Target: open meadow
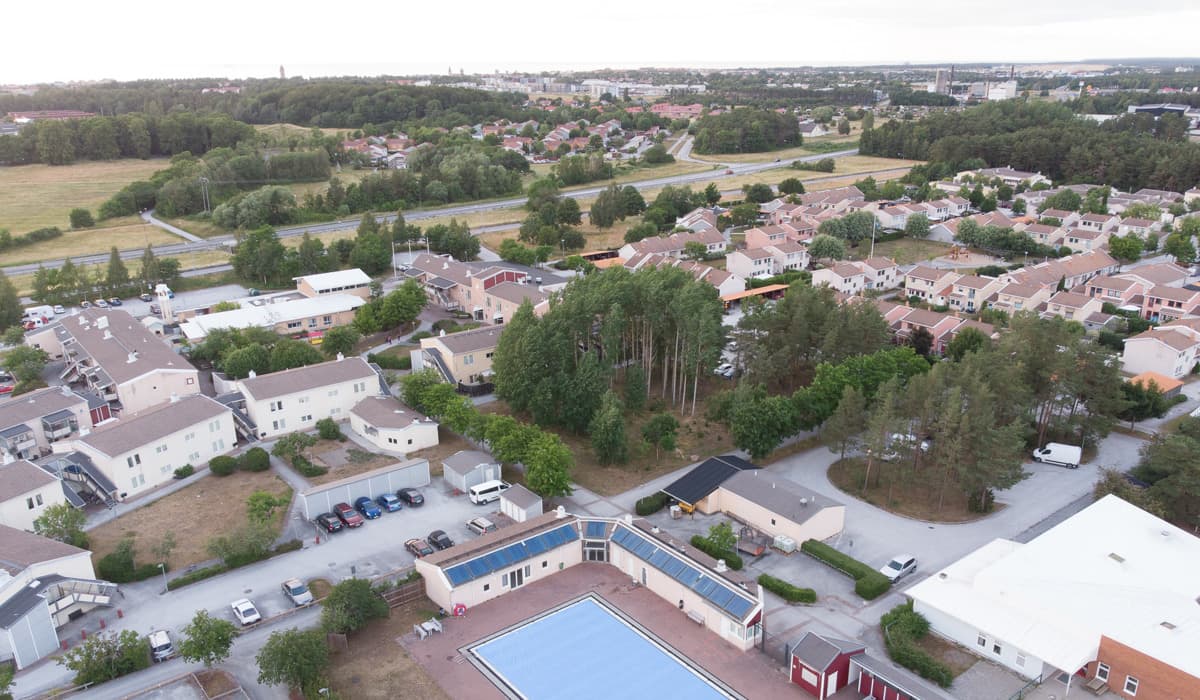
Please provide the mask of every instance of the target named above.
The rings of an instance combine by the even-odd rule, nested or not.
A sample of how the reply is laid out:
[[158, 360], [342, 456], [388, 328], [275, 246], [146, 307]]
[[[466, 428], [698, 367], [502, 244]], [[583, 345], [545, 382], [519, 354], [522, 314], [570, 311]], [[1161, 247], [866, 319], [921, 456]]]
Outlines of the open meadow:
[[15, 236], [38, 228], [56, 226], [65, 230], [69, 227], [68, 213], [74, 208], [86, 208], [95, 215], [97, 207], [125, 186], [135, 181], [148, 179], [153, 173], [167, 166], [166, 159], [126, 159], [112, 161], [82, 162], [66, 166], [54, 166], [38, 164], [0, 167], [0, 228], [6, 228]]

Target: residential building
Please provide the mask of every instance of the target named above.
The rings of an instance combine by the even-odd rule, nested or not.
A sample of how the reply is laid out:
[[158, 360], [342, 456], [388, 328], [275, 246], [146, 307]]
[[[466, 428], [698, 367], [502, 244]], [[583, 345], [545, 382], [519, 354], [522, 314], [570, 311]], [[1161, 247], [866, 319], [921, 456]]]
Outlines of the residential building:
[[[449, 257], [421, 253], [416, 256], [405, 274], [421, 282], [431, 300], [445, 309], [467, 311], [476, 320], [500, 325], [512, 316], [523, 302], [529, 301], [539, 316], [549, 309], [549, 290], [564, 287], [566, 280], [546, 271], [537, 271], [501, 263], [461, 263]], [[543, 287], [542, 274], [553, 281]]]
[[1086, 230], [1097, 232], [1109, 232], [1117, 230], [1120, 223], [1120, 219], [1117, 215], [1107, 214], [1086, 213], [1082, 216], [1076, 225], [1079, 228]]
[[1060, 222], [1058, 225], [1062, 227], [1078, 227], [1082, 215], [1078, 212], [1066, 210], [1052, 209], [1047, 209], [1039, 214], [1040, 219], [1054, 219]]
[[610, 564], [649, 591], [676, 605], [687, 617], [736, 649], [746, 651], [761, 642], [764, 611], [762, 590], [755, 580], [731, 569], [695, 549], [672, 546], [677, 540], [643, 520], [574, 516], [561, 509], [525, 520], [414, 561], [417, 572], [423, 577], [427, 596], [443, 609], [452, 610], [456, 605], [475, 606], [571, 567]]
[[1172, 287], [1161, 285], [1154, 285], [1143, 294], [1142, 318], [1154, 322], [1165, 322], [1182, 318], [1195, 314], [1200, 306], [1200, 290], [1191, 289], [1186, 287]]
[[117, 585], [95, 579], [90, 551], [0, 524], [0, 660], [11, 660], [17, 670], [25, 669], [41, 659], [62, 649], [57, 631], [61, 626], [98, 606], [111, 606], [117, 590]]
[[1083, 228], [1072, 228], [1067, 230], [1062, 244], [1076, 252], [1086, 252], [1096, 250], [1106, 249], [1113, 230], [1106, 230], [1102, 231]]
[[755, 248], [757, 249], [735, 250], [726, 255], [726, 270], [731, 273], [743, 279], [767, 278], [775, 275], [775, 253], [765, 248]]
[[421, 350], [413, 352], [415, 371], [431, 364], [446, 381], [455, 384], [476, 384], [490, 381], [492, 374], [492, 360], [503, 326], [485, 326], [480, 328], [424, 338], [420, 342]]
[[258, 376], [252, 371], [250, 376], [235, 383], [245, 399], [246, 412], [259, 438], [268, 439], [294, 432], [314, 429], [316, 421], [326, 417], [339, 421], [347, 419], [350, 410], [364, 398], [382, 393], [379, 376], [366, 361], [359, 357], [344, 358], [340, 354], [335, 360]]
[[1155, 286], [1176, 287], [1184, 287], [1190, 274], [1187, 269], [1173, 263], [1153, 263], [1129, 268], [1116, 275], [1120, 278], [1137, 281], [1145, 291]]
[[708, 208], [700, 207], [676, 219], [676, 226], [685, 228], [693, 232], [699, 232], [705, 230], [717, 230], [717, 210], [714, 208]]
[[770, 245], [775, 245], [787, 242], [798, 242], [802, 240], [798, 231], [791, 224], [772, 224], [759, 227], [754, 227], [746, 230], [744, 234], [744, 241], [747, 249], [763, 248]]
[[848, 296], [853, 296], [862, 292], [866, 287], [866, 274], [863, 268], [858, 265], [847, 262], [836, 262], [829, 267], [817, 270], [812, 273], [812, 286], [826, 285], [839, 292]]
[[1102, 302], [1100, 299], [1082, 294], [1063, 291], [1056, 293], [1047, 300], [1044, 317], [1056, 316], [1069, 320], [1085, 323], [1093, 316], [1101, 313]]
[[[693, 261], [682, 261], [670, 259], [674, 267], [690, 272], [698, 280], [708, 283], [716, 289], [719, 296], [745, 291], [746, 283], [744, 279], [726, 270], [721, 270]], [[775, 259], [781, 270], [790, 270], [801, 269], [807, 266], [808, 258], [806, 248], [793, 243], [788, 243], [772, 249]]]
[[191, 395], [128, 414], [72, 441], [54, 444], [55, 452], [61, 454], [76, 451], [86, 456], [118, 489], [118, 500], [140, 494], [173, 479], [175, 470], [186, 465], [200, 468], [214, 457], [232, 450], [237, 442], [231, 408], [203, 395]]
[[26, 335], [26, 344], [44, 349], [52, 359], [62, 359], [67, 366], [60, 376], [70, 385], [98, 393], [118, 411], [139, 412], [170, 399], [199, 393], [198, 370], [124, 310], [90, 308]]
[[357, 309], [367, 302], [358, 294], [330, 293], [319, 297], [297, 297], [292, 295], [243, 299], [239, 309], [190, 316], [188, 312], [180, 312], [180, 330], [188, 341], [193, 344], [203, 342], [214, 330], [261, 328], [281, 335], [315, 339], [321, 338], [323, 333], [331, 328], [348, 325], [353, 322]]
[[1005, 286], [998, 278], [969, 275], [962, 275], [952, 281], [950, 294], [945, 297], [947, 305], [953, 310], [971, 313], [981, 310], [985, 305], [999, 290]]
[[1200, 697], [1200, 618], [1195, 582], [1200, 579], [1200, 539], [1110, 494], [1025, 544], [1003, 539], [995, 540], [906, 590], [915, 610], [928, 620], [932, 631], [1030, 680], [1065, 677], [1064, 696], [1079, 684], [1095, 691], [1106, 689], [1121, 697], [1156, 700]]
[[800, 195], [801, 204], [806, 207], [815, 207], [821, 209], [831, 209], [837, 211], [843, 211], [848, 209], [853, 205], [866, 202], [865, 197], [857, 187], [851, 186], [807, 193]]
[[47, 507], [68, 502], [65, 489], [59, 477], [26, 460], [22, 459], [0, 465], [0, 525], [32, 532], [35, 520], [43, 515]]
[[1192, 372], [1200, 358], [1200, 319], [1184, 319], [1167, 323], [1126, 339], [1122, 353], [1122, 371], [1131, 374], [1140, 374], [1149, 371], [1176, 379], [1186, 377]]
[[107, 403], [94, 394], [80, 395], [63, 386], [40, 389], [0, 403], [0, 450], [14, 458], [36, 460], [49, 453], [53, 442], [77, 436], [82, 432], [91, 430], [96, 423], [112, 417]]
[[854, 263], [863, 270], [865, 277], [865, 285], [866, 289], [885, 290], [896, 288], [902, 280], [899, 267], [893, 259], [876, 256]]
[[908, 309], [907, 313], [899, 314], [895, 321], [889, 320], [897, 342], [907, 343], [918, 329], [923, 329], [932, 337], [931, 352], [937, 355], [943, 354], [946, 347], [953, 338], [960, 325], [964, 323], [963, 319], [947, 314], [921, 309]]
[[354, 295], [366, 300], [370, 298], [370, 286], [371, 278], [358, 268], [352, 268], [332, 272], [306, 275], [293, 278], [298, 292], [307, 297], [314, 297], [332, 294], [345, 294]]
[[919, 264], [905, 274], [904, 291], [906, 297], [916, 297], [923, 300], [929, 300], [933, 303], [940, 303], [933, 300], [940, 296], [942, 291], [947, 289], [954, 279], [958, 278], [960, 275], [952, 270], [945, 270]]
[[1043, 287], [1056, 288], [1060, 285], [1065, 289], [1073, 289], [1084, 284], [1097, 275], [1113, 275], [1119, 270], [1120, 264], [1103, 251], [1094, 250], [1089, 252], [1073, 254], [1059, 259], [1046, 261], [1001, 275], [1000, 279], [1006, 282], [1021, 284], [1032, 284]]
[[349, 410], [350, 427], [357, 434], [381, 450], [408, 453], [438, 445], [438, 423], [406, 406], [393, 397], [376, 395], [364, 398]]
[[1053, 288], [1034, 284], [1026, 284], [1010, 283], [998, 290], [994, 301], [988, 306], [1011, 314], [1022, 311], [1037, 311], [1041, 304], [1048, 300], [1053, 292]]
[[1024, 183], [1029, 187], [1042, 183], [1051, 184], [1051, 180], [1038, 172], [1030, 172], [1014, 170], [1010, 167], [1003, 167], [999, 168], [989, 168], [959, 172], [955, 180], [962, 183], [968, 175], [973, 181], [981, 178], [990, 179], [998, 179], [1012, 187]]
[[1145, 239], [1151, 236], [1157, 237], [1162, 229], [1162, 222], [1130, 217], [1121, 219], [1116, 231], [1120, 236], [1135, 235], [1141, 238]]
[[1063, 241], [1066, 235], [1066, 230], [1061, 227], [1041, 224], [1029, 224], [1024, 228], [1024, 232], [1030, 236], [1036, 243], [1051, 247], [1057, 247], [1063, 244]]
[[1139, 298], [1145, 288], [1142, 284], [1123, 275], [1114, 276], [1106, 275], [1101, 275], [1090, 280], [1085, 287], [1087, 295], [1115, 305], [1119, 307], [1136, 303], [1140, 311], [1141, 304]]
[[704, 246], [706, 254], [710, 255], [722, 253], [726, 250], [727, 242], [723, 234], [714, 228], [706, 228], [696, 232], [679, 232], [664, 236], [652, 236], [636, 242], [623, 245], [618, 252], [619, 256], [628, 259], [638, 254], [659, 254], [677, 258], [684, 258], [687, 243], [697, 243]]

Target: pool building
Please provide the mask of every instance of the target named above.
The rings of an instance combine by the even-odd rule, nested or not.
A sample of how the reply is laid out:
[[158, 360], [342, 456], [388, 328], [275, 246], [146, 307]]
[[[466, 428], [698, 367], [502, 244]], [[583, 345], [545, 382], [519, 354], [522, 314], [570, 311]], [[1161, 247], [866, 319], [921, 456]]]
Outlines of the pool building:
[[585, 562], [608, 563], [635, 584], [646, 589], [678, 608], [680, 614], [739, 650], [749, 650], [761, 642], [764, 610], [763, 592], [758, 583], [643, 520], [576, 516], [559, 509], [416, 560], [416, 570], [423, 576], [427, 597], [447, 611], [464, 604], [468, 609]]

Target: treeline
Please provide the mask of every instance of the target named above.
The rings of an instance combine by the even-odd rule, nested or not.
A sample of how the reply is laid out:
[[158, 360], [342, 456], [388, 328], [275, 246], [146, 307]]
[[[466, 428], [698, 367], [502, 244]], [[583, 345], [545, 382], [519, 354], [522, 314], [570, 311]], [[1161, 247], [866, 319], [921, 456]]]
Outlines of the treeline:
[[254, 128], [222, 114], [179, 111], [161, 117], [136, 112], [114, 117], [100, 116], [82, 119], [34, 121], [24, 126], [17, 135], [0, 139], [0, 164], [14, 165], [33, 163], [64, 165], [80, 160], [112, 160], [120, 158], [149, 158], [153, 156], [167, 156], [188, 152], [200, 156], [212, 149], [236, 146], [240, 143], [253, 143], [256, 136]]
[[133, 275], [115, 247], [112, 248], [107, 266], [96, 265], [92, 267], [77, 265], [69, 258], [58, 268], [44, 268], [40, 264], [34, 275], [30, 297], [39, 304], [52, 304], [75, 305], [81, 301], [114, 296], [122, 297], [149, 290], [159, 283], [173, 285], [180, 277], [180, 261], [175, 258], [158, 258], [148, 245], [143, 254], [138, 272]]
[[1114, 94], [1100, 95], [1086, 95], [1064, 103], [1072, 110], [1081, 114], [1126, 114], [1128, 106], [1147, 104], [1155, 104], [1165, 102], [1188, 105], [1194, 107], [1200, 107], [1200, 94], [1192, 93], [1172, 93], [1168, 95], [1149, 94], [1145, 92], [1122, 91]]
[[860, 86], [846, 87], [833, 87], [826, 89], [788, 87], [764, 85], [760, 83], [722, 87], [710, 90], [696, 99], [704, 102], [737, 105], [750, 105], [763, 108], [808, 108], [822, 106], [852, 106], [873, 104], [877, 99], [873, 88]]
[[1066, 106], [1005, 100], [960, 112], [931, 115], [920, 121], [894, 121], [862, 134], [859, 147], [862, 154], [955, 163], [979, 158], [992, 167], [1006, 166], [1040, 173], [1060, 182], [1105, 184], [1129, 191], [1147, 187], [1182, 192], [1200, 182], [1200, 145], [1174, 139], [1167, 134], [1149, 134], [1139, 129], [1143, 120], [1119, 119], [1102, 125], [1076, 117]]
[[747, 108], [734, 110], [720, 114], [702, 116], [694, 126], [696, 152], [703, 154], [759, 152], [801, 145], [801, 137], [796, 117], [791, 114], [782, 114], [768, 110]]
[[951, 96], [933, 92], [915, 90], [901, 86], [890, 86], [888, 90], [891, 106], [928, 106], [951, 107], [957, 105], [957, 101]]

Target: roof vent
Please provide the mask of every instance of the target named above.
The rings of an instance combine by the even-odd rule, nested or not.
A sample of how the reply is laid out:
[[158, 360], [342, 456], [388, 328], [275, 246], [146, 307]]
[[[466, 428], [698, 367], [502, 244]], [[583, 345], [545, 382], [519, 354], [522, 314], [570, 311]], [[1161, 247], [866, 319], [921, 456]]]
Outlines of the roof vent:
[[107, 316], [102, 316], [97, 319], [96, 324], [97, 328], [101, 329], [105, 329], [109, 326]]
[[948, 577], [947, 573], [941, 571], [938, 575], [939, 579], [944, 580], [946, 580]]
[[257, 375], [256, 371], [252, 369], [250, 369], [248, 374], [248, 378], [252, 379], [256, 377]]
[[1125, 558], [1115, 553], [1108, 553], [1108, 557], [1119, 563], [1125, 563]]
[[337, 361], [341, 361], [345, 359], [343, 353], [339, 352], [336, 357]]
[[128, 353], [127, 361], [128, 365], [134, 363], [137, 359], [137, 355], [136, 351], [132, 351]]
[[106, 328], [104, 331], [103, 335], [103, 339], [108, 340], [113, 338], [113, 336], [111, 332]]
[[714, 568], [715, 572], [722, 573], [728, 570], [724, 559], [718, 559]]
[[564, 506], [559, 505], [555, 511], [555, 515], [556, 519], [561, 519], [565, 518], [567, 514]]
[[633, 515], [628, 513], [624, 515], [624, 521], [626, 525], [632, 525], [633, 521]]
[[171, 392], [169, 399], [170, 403], [179, 403], [180, 398], [176, 392]]
[[652, 526], [651, 531], [652, 533], [656, 534], [660, 532], [660, 528], [656, 526]]
[[1160, 626], [1168, 630], [1172, 630], [1176, 629], [1176, 625], [1169, 621], [1160, 621]]

